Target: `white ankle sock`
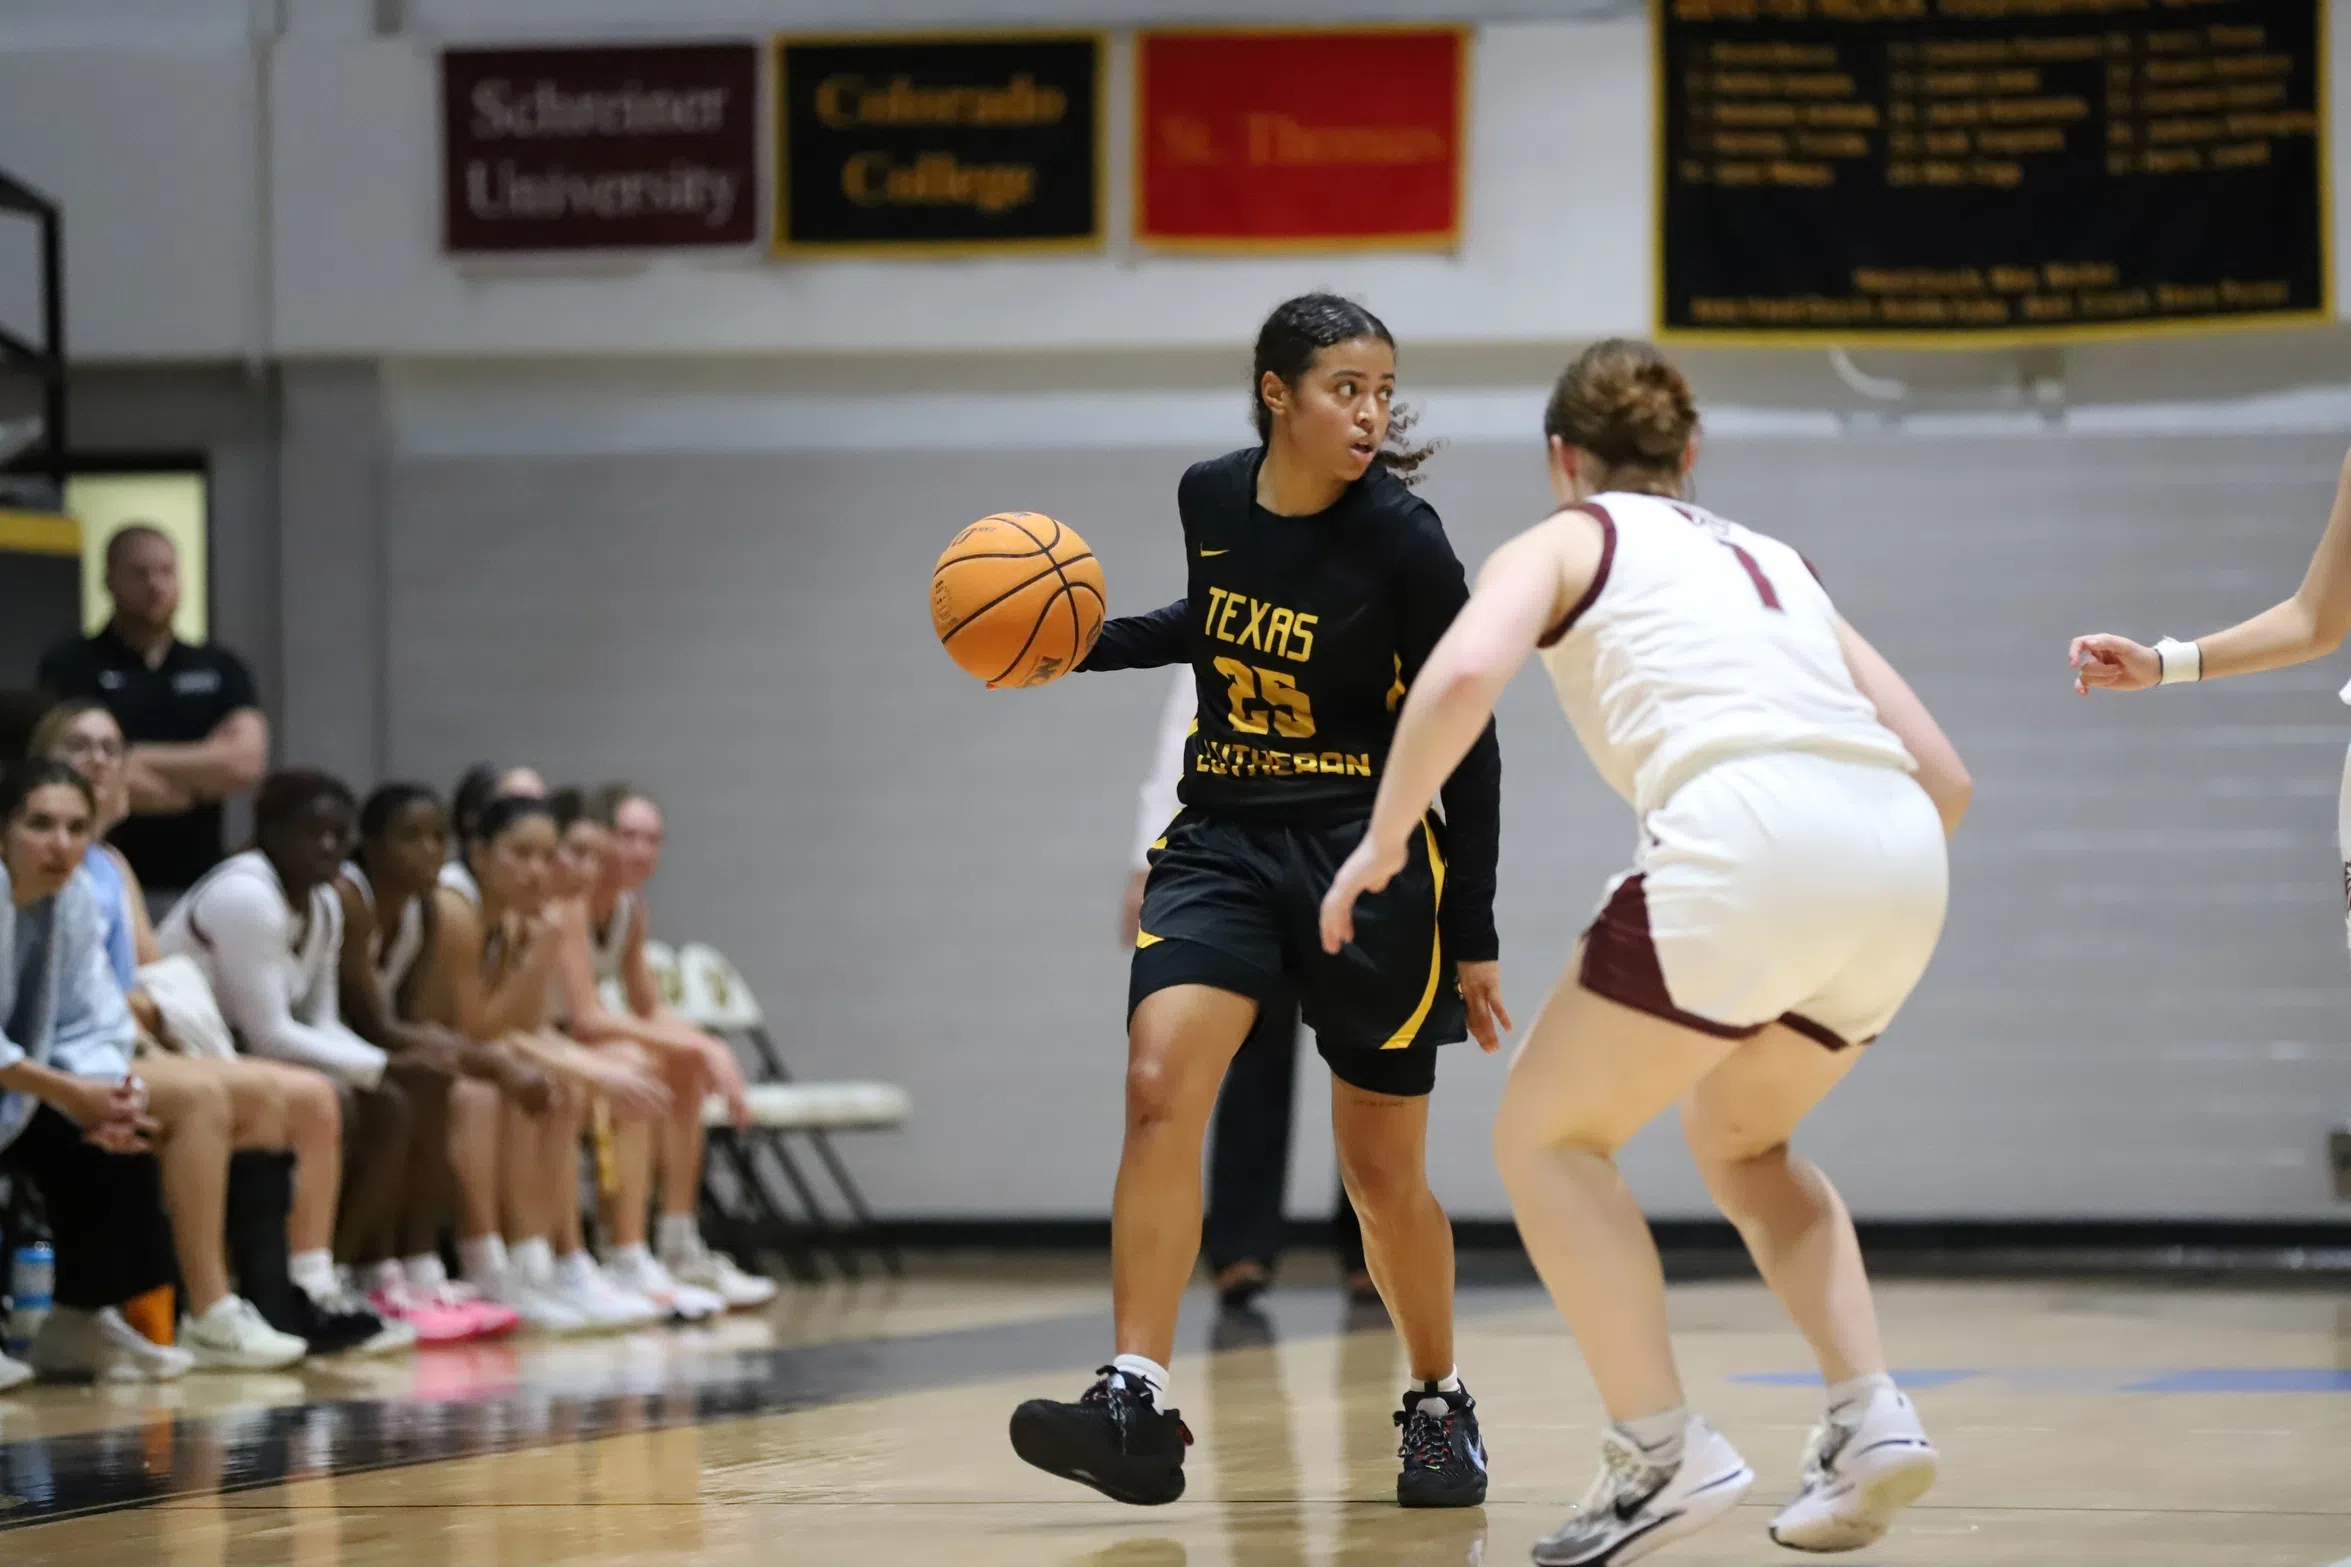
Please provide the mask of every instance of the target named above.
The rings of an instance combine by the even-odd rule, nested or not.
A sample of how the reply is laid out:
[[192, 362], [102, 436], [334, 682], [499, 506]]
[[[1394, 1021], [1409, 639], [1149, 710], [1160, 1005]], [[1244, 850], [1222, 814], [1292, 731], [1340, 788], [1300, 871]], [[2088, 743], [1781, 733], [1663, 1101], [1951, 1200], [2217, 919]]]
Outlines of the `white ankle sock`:
[[651, 1254], [646, 1244], [640, 1243], [614, 1248], [607, 1261], [614, 1266], [631, 1266], [651, 1260]]
[[1849, 1406], [1864, 1405], [1880, 1391], [1895, 1391], [1896, 1385], [1889, 1373], [1875, 1373], [1862, 1375], [1827, 1388], [1826, 1406], [1832, 1413], [1844, 1410]]
[[1407, 1399], [1418, 1395], [1424, 1412], [1433, 1416], [1443, 1416], [1450, 1407], [1441, 1399], [1429, 1396], [1430, 1389], [1440, 1393], [1461, 1393], [1464, 1389], [1456, 1366], [1441, 1378], [1430, 1381], [1415, 1379], [1407, 1391]]
[[553, 1283], [555, 1275], [555, 1263], [550, 1243], [543, 1237], [531, 1237], [514, 1243], [508, 1250], [509, 1264], [526, 1283], [535, 1286], [543, 1286]]
[[596, 1282], [598, 1276], [595, 1261], [584, 1249], [569, 1253], [555, 1262], [556, 1276], [565, 1287], [578, 1288], [588, 1286]]
[[399, 1261], [388, 1259], [364, 1268], [363, 1274], [373, 1289], [391, 1293], [404, 1292], [409, 1285], [410, 1279]]
[[1153, 1401], [1161, 1410], [1165, 1411], [1170, 1374], [1167, 1368], [1149, 1358], [1130, 1354], [1114, 1356], [1112, 1370], [1148, 1385], [1153, 1395]]
[[494, 1285], [505, 1273], [509, 1264], [507, 1251], [502, 1236], [495, 1233], [461, 1240], [459, 1247], [462, 1270], [467, 1282], [480, 1286]]
[[1615, 1429], [1636, 1443], [1651, 1461], [1664, 1466], [1678, 1463], [1682, 1455], [1684, 1433], [1690, 1418], [1686, 1405], [1669, 1410], [1614, 1423]]
[[697, 1219], [693, 1215], [663, 1214], [657, 1220], [655, 1242], [661, 1254], [667, 1257], [698, 1250], [700, 1242]]
[[337, 1293], [338, 1285], [332, 1253], [324, 1247], [293, 1253], [289, 1259], [289, 1278], [314, 1300]]
[[413, 1288], [429, 1291], [445, 1286], [449, 1280], [440, 1254], [428, 1252], [405, 1259], [402, 1265], [406, 1279]]

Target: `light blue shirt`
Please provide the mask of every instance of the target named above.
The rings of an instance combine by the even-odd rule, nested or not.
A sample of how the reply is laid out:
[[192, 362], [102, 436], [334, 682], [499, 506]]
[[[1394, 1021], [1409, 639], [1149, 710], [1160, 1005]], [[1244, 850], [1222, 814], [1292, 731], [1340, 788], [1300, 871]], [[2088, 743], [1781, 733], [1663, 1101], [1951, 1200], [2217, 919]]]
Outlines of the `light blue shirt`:
[[128, 904], [128, 888], [120, 864], [104, 846], [93, 841], [86, 852], [82, 870], [93, 882], [104, 920], [104, 937], [107, 954], [119, 986], [126, 994], [138, 986], [135, 937]]
[[[9, 957], [0, 980], [0, 1071], [28, 1059], [72, 1075], [117, 1083], [128, 1074], [137, 1029], [106, 952], [104, 912], [89, 877], [78, 872], [55, 898], [19, 911], [4, 867], [0, 867], [0, 951]], [[28, 1093], [0, 1093], [0, 1149], [13, 1142], [39, 1106]]]

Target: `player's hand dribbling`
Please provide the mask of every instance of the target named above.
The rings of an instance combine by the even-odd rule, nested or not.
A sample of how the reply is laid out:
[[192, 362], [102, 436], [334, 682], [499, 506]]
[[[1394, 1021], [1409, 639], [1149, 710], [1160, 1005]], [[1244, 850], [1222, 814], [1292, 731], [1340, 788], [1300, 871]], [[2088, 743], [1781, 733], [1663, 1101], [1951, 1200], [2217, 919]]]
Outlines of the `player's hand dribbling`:
[[2111, 634], [2095, 634], [2074, 638], [2068, 660], [2075, 673], [2076, 694], [2085, 695], [2093, 688], [2125, 692], [2147, 689], [2159, 683], [2162, 663], [2154, 650], [2125, 637]]
[[1502, 1039], [1515, 1027], [1503, 1002], [1498, 960], [1466, 961], [1457, 964], [1459, 986], [1466, 1005], [1468, 1028], [1483, 1050], [1490, 1055], [1498, 1052]]
[[1354, 938], [1353, 911], [1356, 902], [1363, 893], [1381, 891], [1407, 863], [1408, 854], [1404, 841], [1384, 847], [1368, 832], [1338, 871], [1322, 903], [1320, 924], [1325, 951], [1336, 955]]

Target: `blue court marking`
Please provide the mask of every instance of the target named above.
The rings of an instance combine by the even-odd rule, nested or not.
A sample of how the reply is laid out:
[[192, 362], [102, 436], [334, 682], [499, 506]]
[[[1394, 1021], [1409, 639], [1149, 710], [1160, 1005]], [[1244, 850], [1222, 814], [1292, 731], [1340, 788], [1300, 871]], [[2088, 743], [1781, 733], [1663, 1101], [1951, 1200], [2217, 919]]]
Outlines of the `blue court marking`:
[[[1906, 1389], [1929, 1390], [1991, 1374], [1982, 1370], [1968, 1369], [1940, 1370], [1897, 1370], [1892, 1373], [1896, 1382]], [[1823, 1379], [1815, 1372], [1765, 1372], [1734, 1375], [1729, 1380], [1735, 1384], [1780, 1387], [1821, 1387]]]
[[2289, 1368], [2212, 1368], [2171, 1371], [2126, 1386], [2120, 1391], [2135, 1393], [2351, 1393], [2351, 1369]]
[[[2351, 1393], [2351, 1368], [2261, 1367], [2257, 1368], [2194, 1368], [2173, 1370], [2069, 1368], [1898, 1370], [1892, 1374], [1899, 1385], [1915, 1391], [1926, 1391], [1980, 1378], [1998, 1378], [2007, 1391], [2031, 1394], [2103, 1395], [2120, 1393], [2161, 1394]], [[1758, 1372], [1732, 1375], [1734, 1385], [1819, 1388], [1822, 1379], [1814, 1372]]]

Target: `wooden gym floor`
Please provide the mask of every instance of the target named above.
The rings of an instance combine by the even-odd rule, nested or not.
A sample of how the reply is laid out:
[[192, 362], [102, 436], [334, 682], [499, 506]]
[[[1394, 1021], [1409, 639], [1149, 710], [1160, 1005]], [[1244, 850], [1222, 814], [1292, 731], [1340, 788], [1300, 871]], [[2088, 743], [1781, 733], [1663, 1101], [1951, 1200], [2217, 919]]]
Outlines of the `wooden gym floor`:
[[[0, 1560], [15, 1566], [501, 1567], [951, 1563], [958, 1567], [1361, 1567], [1515, 1563], [1563, 1514], [1589, 1478], [1599, 1413], [1569, 1337], [1528, 1286], [1465, 1287], [1460, 1355], [1492, 1448], [1493, 1498], [1472, 1513], [1401, 1513], [1391, 1503], [1400, 1357], [1382, 1321], [1352, 1323], [1327, 1289], [1277, 1291], [1260, 1323], [1216, 1322], [1204, 1293], [1188, 1315], [1175, 1396], [1196, 1434], [1187, 1499], [1163, 1510], [1126, 1509], [1020, 1466], [1003, 1435], [1013, 1403], [1040, 1392], [1073, 1397], [1107, 1347], [1099, 1264], [921, 1270], [911, 1281], [793, 1291], [765, 1318], [597, 1341], [473, 1349], [266, 1377], [198, 1376], [166, 1389], [29, 1389], [0, 1398]], [[2351, 1559], [2351, 1289], [1894, 1282], [1880, 1293], [1890, 1339], [1945, 1455], [1945, 1480], [1884, 1544], [1853, 1559], [1870, 1563], [2322, 1567]], [[1761, 1476], [1748, 1504], [1717, 1529], [1658, 1558], [1696, 1563], [1792, 1562], [1762, 1532], [1788, 1485], [1816, 1402], [1800, 1344], [1754, 1284], [1692, 1284], [1675, 1289], [1676, 1326], [1693, 1399], [1741, 1445]]]

